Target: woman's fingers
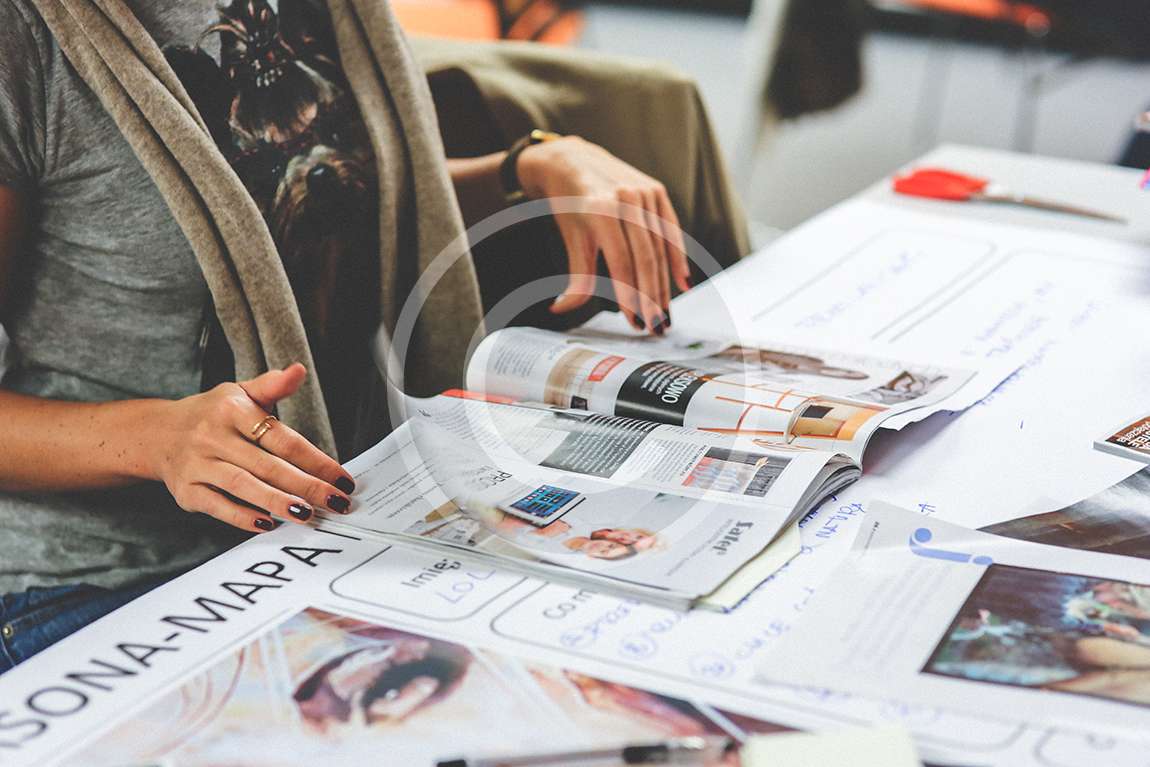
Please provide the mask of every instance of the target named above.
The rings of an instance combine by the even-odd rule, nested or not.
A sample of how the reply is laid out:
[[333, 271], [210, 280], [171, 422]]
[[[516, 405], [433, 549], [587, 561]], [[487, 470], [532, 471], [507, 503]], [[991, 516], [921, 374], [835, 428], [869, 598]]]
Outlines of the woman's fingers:
[[209, 483], [234, 497], [277, 517], [304, 524], [310, 521], [314, 515], [314, 509], [304, 499], [277, 488], [258, 478], [242, 467], [219, 460], [210, 470]]
[[664, 237], [662, 222], [658, 215], [658, 205], [656, 195], [654, 191], [644, 195], [644, 210], [648, 231], [658, 263], [659, 290], [658, 301], [667, 318], [667, 327], [670, 327], [670, 303], [671, 299], [670, 276], [669, 242]]
[[570, 215], [557, 215], [556, 220], [568, 255], [569, 273], [569, 281], [563, 293], [555, 299], [550, 308], [551, 312], [560, 314], [571, 311], [585, 304], [594, 294], [596, 273], [597, 253], [583, 229]]
[[271, 370], [253, 379], [238, 384], [254, 402], [266, 411], [270, 412], [278, 401], [296, 392], [307, 374], [306, 368], [301, 363], [295, 363], [282, 370]]
[[[273, 422], [260, 439], [261, 446], [282, 457], [301, 469], [330, 483], [345, 493], [354, 491], [354, 480], [337, 462], [292, 429], [278, 422]], [[238, 424], [239, 429], [246, 432], [245, 436], [251, 436], [256, 427], [279, 400], [295, 393], [308, 373], [302, 364], [296, 363], [280, 371], [271, 371], [249, 381], [243, 382], [240, 386], [256, 406], [264, 412], [251, 411], [252, 424]]]
[[195, 484], [186, 489], [180, 500], [181, 505], [185, 510], [207, 514], [225, 523], [244, 530], [256, 532], [267, 532], [276, 528], [276, 523], [271, 517], [260, 511], [243, 505], [231, 499], [212, 487], [202, 484]]
[[659, 218], [663, 231], [664, 239], [668, 246], [668, 261], [671, 276], [680, 291], [685, 292], [691, 288], [690, 269], [683, 232], [679, 220], [665, 188], [660, 187], [656, 195], [656, 212]]
[[350, 474], [337, 462], [291, 428], [280, 422], [276, 422], [260, 441], [259, 446], [269, 452], [282, 458], [305, 472], [326, 482], [343, 493], [352, 493], [356, 485]]
[[237, 439], [230, 443], [223, 452], [222, 459], [245, 469], [261, 481], [283, 492], [286, 496], [301, 499], [314, 508], [325, 508], [345, 515], [350, 509], [350, 499], [331, 484], [303, 470], [283, 459], [245, 440]]
[[[273, 421], [258, 442], [260, 448], [283, 459], [308, 474], [331, 486], [338, 498], [334, 503], [345, 507], [336, 511], [345, 511], [349, 502], [345, 495], [354, 491], [355, 483], [349, 473], [336, 461], [322, 451], [293, 429], [279, 421]], [[251, 441], [253, 428], [268, 415], [253, 402], [250, 408], [243, 408], [235, 425], [244, 438]]]
[[301, 365], [293, 365], [282, 371], [273, 371], [241, 384], [229, 383], [172, 404], [170, 430], [172, 437], [157, 464], [157, 477], [163, 481], [179, 505], [186, 510], [205, 513], [245, 530], [270, 531], [277, 525], [270, 515], [299, 523], [310, 522], [319, 506], [345, 514], [351, 507], [349, 496], [356, 483], [340, 465], [295, 431], [269, 416], [267, 408], [296, 390], [307, 373]]
[[635, 282], [639, 295], [640, 310], [651, 332], [662, 335], [668, 323], [668, 318], [660, 304], [661, 286], [662, 281], [660, 270], [667, 268], [661, 249], [657, 255], [652, 238], [652, 234], [645, 225], [645, 220], [635, 221], [636, 216], [646, 219], [640, 196], [623, 195], [620, 201], [629, 208], [622, 211], [623, 228], [634, 266]]
[[638, 329], [642, 330], [647, 328], [646, 322], [642, 319], [642, 308], [637, 290], [634, 266], [627, 239], [617, 220], [613, 217], [596, 216], [595, 231], [595, 241], [604, 256], [618, 305], [629, 322]]

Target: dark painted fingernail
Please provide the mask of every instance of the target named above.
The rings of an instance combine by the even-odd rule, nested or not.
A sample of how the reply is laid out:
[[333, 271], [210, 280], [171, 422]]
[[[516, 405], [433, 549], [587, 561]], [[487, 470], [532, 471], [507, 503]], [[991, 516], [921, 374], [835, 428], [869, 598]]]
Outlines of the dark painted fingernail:
[[305, 521], [311, 518], [313, 514], [313, 510], [309, 507], [305, 505], [296, 503], [289, 506], [288, 510], [290, 515], [298, 520]]
[[254, 522], [255, 527], [264, 531], [270, 531], [275, 528], [275, 524], [272, 519], [265, 517], [259, 517]]
[[663, 325], [664, 330], [670, 329], [671, 325], [671, 319], [669, 313], [665, 314], [665, 319]]
[[340, 477], [333, 483], [336, 488], [347, 494], [354, 492], [356, 484], [350, 477]]
[[347, 513], [351, 502], [345, 497], [333, 494], [328, 496], [327, 501], [327, 506], [331, 509], [342, 514]]
[[636, 315], [632, 318], [631, 322], [634, 327], [639, 330], [646, 330], [646, 324], [644, 320], [640, 317]]
[[652, 321], [652, 330], [655, 334], [660, 336], [663, 335], [664, 331], [668, 324], [668, 321], [665, 315], [661, 315]]

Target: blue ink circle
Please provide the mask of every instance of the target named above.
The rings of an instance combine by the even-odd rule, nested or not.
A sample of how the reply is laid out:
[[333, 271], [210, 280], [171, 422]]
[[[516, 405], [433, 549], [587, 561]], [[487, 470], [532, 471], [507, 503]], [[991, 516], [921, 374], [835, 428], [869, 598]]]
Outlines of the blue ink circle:
[[619, 645], [619, 651], [622, 656], [634, 659], [644, 659], [649, 658], [656, 654], [658, 646], [653, 640], [646, 636], [641, 634], [637, 634], [624, 638]]
[[728, 677], [734, 673], [735, 667], [733, 663], [723, 656], [711, 653], [694, 656], [690, 661], [691, 672], [698, 676], [713, 679], [720, 679]]

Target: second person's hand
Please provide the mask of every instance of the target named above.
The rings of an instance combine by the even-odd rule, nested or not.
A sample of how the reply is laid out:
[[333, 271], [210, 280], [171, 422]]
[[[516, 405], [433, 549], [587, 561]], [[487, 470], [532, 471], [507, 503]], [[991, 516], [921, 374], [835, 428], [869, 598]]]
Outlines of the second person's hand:
[[582, 211], [558, 213], [555, 217], [567, 250], [570, 276], [568, 286], [551, 307], [553, 313], [566, 313], [586, 303], [593, 296], [599, 255], [604, 258], [619, 308], [634, 327], [660, 335], [670, 326], [671, 281], [683, 292], [690, 288], [690, 274], [683, 234], [664, 185], [597, 146], [573, 135], [527, 147], [519, 157], [517, 169], [522, 188], [530, 198], [578, 197], [586, 201]]

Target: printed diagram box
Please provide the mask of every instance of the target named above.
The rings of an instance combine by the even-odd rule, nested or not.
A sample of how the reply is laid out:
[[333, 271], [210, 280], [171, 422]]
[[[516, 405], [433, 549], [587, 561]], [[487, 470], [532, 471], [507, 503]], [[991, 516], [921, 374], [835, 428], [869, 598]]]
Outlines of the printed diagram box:
[[579, 589], [554, 584], [543, 586], [514, 602], [492, 620], [492, 631], [506, 638], [608, 663], [620, 663], [681, 682], [748, 685], [754, 668], [750, 660], [766, 649], [771, 639], [786, 629], [781, 621], [765, 616], [746, 627], [732, 625], [731, 619], [705, 610], [685, 613]]
[[894, 700], [878, 700], [820, 688], [802, 688], [779, 685], [765, 685], [772, 699], [788, 708], [801, 710], [810, 706], [810, 713], [845, 725], [862, 726], [893, 722], [904, 725], [912, 732], [917, 740], [969, 752], [989, 755], [1006, 750], [1016, 743], [1026, 729], [1022, 724], [972, 716], [931, 706], [916, 705]]
[[1146, 752], [1145, 744], [1131, 741], [1121, 741], [1105, 736], [1084, 734], [1060, 730], [1051, 730], [1044, 737], [1036, 749], [1036, 755], [1041, 762], [1052, 767], [1073, 767], [1085, 764], [1136, 764], [1145, 761]]
[[472, 565], [447, 555], [390, 546], [334, 580], [329, 587], [332, 593], [344, 599], [436, 621], [458, 621], [471, 616], [525, 580], [522, 576], [499, 572], [488, 567]]

